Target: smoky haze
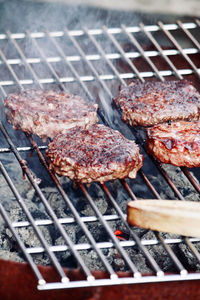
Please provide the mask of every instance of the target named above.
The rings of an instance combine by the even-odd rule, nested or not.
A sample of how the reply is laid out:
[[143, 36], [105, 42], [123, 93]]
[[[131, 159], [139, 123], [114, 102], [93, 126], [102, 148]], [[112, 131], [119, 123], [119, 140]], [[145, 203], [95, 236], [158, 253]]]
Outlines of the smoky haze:
[[43, 3], [31, 1], [10, 0], [6, 1], [0, 1], [0, 15], [1, 19], [0, 24], [0, 31], [2, 32], [8, 29], [13, 32], [25, 31], [26, 29], [33, 30], [40, 30], [43, 28], [47, 28], [50, 30], [59, 30], [65, 26], [69, 27], [70, 29], [74, 29], [86, 26], [90, 28], [96, 28], [103, 25], [114, 26], [121, 23], [130, 24], [138, 24], [138, 21], [145, 18], [138, 14], [130, 12], [122, 12], [97, 8], [81, 5], [67, 5], [56, 3]]
[[[119, 27], [120, 24], [124, 24], [127, 26], [133, 26], [142, 22], [149, 24], [156, 22], [156, 16], [124, 11], [107, 10], [83, 5], [67, 5], [55, 3], [46, 3], [31, 1], [12, 0], [12, 1], [7, 0], [3, 1], [0, 0], [0, 34], [8, 30], [13, 33], [18, 32], [26, 32], [28, 29], [30, 32], [50, 30], [51, 31], [63, 30], [66, 26], [69, 30], [73, 30], [85, 28], [100, 28], [104, 25], [111, 27]], [[94, 97], [93, 101], [99, 103], [105, 113], [105, 118], [110, 127], [113, 125], [113, 111], [110, 107], [110, 99], [101, 86], [97, 83], [92, 82], [88, 87]], [[25, 57], [30, 58], [40, 57], [36, 48], [31, 41], [27, 38], [23, 40], [17, 40], [17, 42], [23, 50]], [[38, 39], [37, 42], [44, 53], [46, 57], [55, 57], [59, 56], [50, 40]], [[32, 66], [39, 79], [52, 78], [52, 73], [45, 63], [36, 63]], [[66, 64], [62, 62], [52, 65], [59, 78], [64, 77], [69, 77], [73, 76]], [[33, 79], [25, 64], [23, 64], [12, 67], [20, 80], [27, 79]], [[3, 44], [1, 48], [7, 58], [14, 59], [20, 57], [10, 42], [6, 43], [2, 41]], [[111, 72], [104, 60], [92, 61], [92, 63], [99, 74], [110, 74]], [[73, 64], [75, 68], [81, 76], [93, 75], [87, 64], [82, 61]], [[84, 38], [81, 45], [84, 52], [88, 54], [93, 54], [98, 53], [97, 49], [91, 46], [91, 42]], [[74, 82], [65, 85], [69, 92], [85, 96], [79, 84]], [[74, 52], [74, 46], [70, 47], [70, 41], [64, 41], [61, 48], [65, 49], [65, 55], [80, 55]], [[112, 53], [116, 51], [110, 41], [99, 41], [101, 44], [105, 53]], [[106, 82], [113, 95], [115, 95], [118, 88], [115, 81], [114, 83]], [[0, 80], [14, 80], [6, 68], [8, 75], [7, 77], [5, 72], [1, 72], [0, 76]], [[20, 86], [14, 85], [9, 85], [6, 91], [7, 93], [14, 92]], [[57, 82], [52, 88], [58, 88]], [[26, 85], [26, 89], [32, 86]], [[50, 87], [46, 85], [44, 87]]]

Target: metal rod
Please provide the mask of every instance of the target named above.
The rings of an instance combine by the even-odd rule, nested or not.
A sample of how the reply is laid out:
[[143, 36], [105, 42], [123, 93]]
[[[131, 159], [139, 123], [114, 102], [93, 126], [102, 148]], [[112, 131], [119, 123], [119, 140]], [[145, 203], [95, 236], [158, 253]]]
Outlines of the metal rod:
[[[40, 39], [45, 37], [46, 36], [46, 32], [31, 32], [30, 34], [32, 38], [35, 38]], [[70, 30], [69, 33], [70, 36], [80, 36], [84, 35], [84, 31], [81, 29], [77, 30]], [[26, 38], [26, 34], [24, 33], [11, 33], [12, 38], [15, 39], [22, 39]], [[168, 30], [173, 31], [177, 29], [178, 28], [177, 24], [164, 24], [164, 28]], [[159, 31], [160, 29], [158, 25], [146, 25], [145, 28], [148, 31]], [[190, 29], [194, 29], [198, 26], [193, 22], [188, 22], [183, 24], [184, 28]], [[61, 37], [64, 35], [64, 31], [51, 31], [50, 34], [53, 37]], [[89, 32], [92, 35], [101, 35], [102, 33], [102, 29], [96, 28], [98, 29], [90, 29]], [[116, 27], [118, 28], [109, 28], [109, 33], [113, 34], [117, 34], [121, 33], [121, 28]], [[135, 26], [129, 27], [131, 26], [127, 27], [127, 28], [129, 32], [137, 32], [141, 31], [139, 26]], [[1, 32], [0, 36], [0, 40], [3, 40], [7, 39], [7, 35]]]
[[81, 182], [80, 185], [79, 183], [80, 188], [86, 197], [92, 208], [97, 216], [99, 220], [106, 230], [107, 231], [115, 246], [130, 269], [133, 273], [134, 277], [140, 277], [141, 275], [134, 264], [131, 260], [126, 252], [121, 246], [118, 239], [114, 234], [112, 230], [105, 219], [104, 219], [102, 215], [95, 204], [91, 197], [87, 191], [85, 187]]
[[95, 37], [90, 34], [88, 29], [86, 27], [84, 30], [95, 46], [101, 55], [107, 63], [111, 69], [122, 85], [125, 85], [125, 83], [124, 79], [121, 78], [119, 72], [116, 71], [116, 69], [109, 59], [107, 58], [106, 54], [100, 44], [96, 41]]
[[[187, 274], [187, 271], [183, 266], [177, 257], [169, 246], [169, 245], [165, 243], [165, 241], [159, 232], [154, 232], [154, 233], [157, 238], [161, 243], [168, 254], [177, 268], [179, 270], [180, 274], [185, 275]], [[127, 190], [132, 199], [135, 200], [136, 197], [130, 188], [130, 186]], [[161, 198], [157, 193], [157, 199], [161, 199]], [[148, 180], [147, 177], [146, 180]]]
[[169, 39], [180, 52], [180, 53], [188, 63], [194, 71], [199, 78], [200, 78], [200, 73], [199, 71], [187, 54], [184, 53], [183, 49], [180, 45], [168, 30], [166, 29], [165, 28], [163, 23], [159, 21], [158, 24], [163, 31]]
[[38, 51], [40, 55], [45, 62], [51, 72], [61, 88], [62, 89], [64, 90], [64, 85], [61, 81], [59, 77], [55, 71], [54, 70], [51, 64], [48, 62], [46, 57], [43, 51], [39, 46], [37, 40], [31, 37], [30, 32], [27, 30], [26, 32], [28, 36], [32, 41], [34, 45]]
[[132, 69], [137, 76], [141, 81], [142, 82], [144, 82], [144, 78], [141, 75], [141, 74], [134, 65], [131, 60], [127, 57], [126, 56], [124, 51], [121, 46], [113, 35], [109, 33], [109, 31], [107, 27], [105, 26], [103, 26], [103, 29], [104, 31], [113, 43], [120, 53], [125, 60]]
[[[50, 56], [46, 58], [49, 63], [53, 63], [60, 62], [64, 59], [64, 61], [74, 62], [78, 62], [82, 60], [81, 56], [79, 55], [75, 55], [69, 56], [64, 54], [64, 57], [60, 56]], [[106, 53], [105, 56], [108, 60], [117, 60], [121, 58], [122, 57], [120, 53], [116, 52], [111, 52], [113, 53]], [[30, 64], [39, 64], [43, 61], [41, 57], [28, 57], [30, 58], [26, 58], [27, 63]], [[163, 49], [163, 53], [166, 57], [171, 56], [179, 54], [179, 51], [174, 49]], [[7, 59], [7, 63], [11, 65], [19, 65], [23, 63], [24, 63], [23, 59], [18, 58], [14, 58], [12, 59]], [[99, 54], [93, 54], [89, 55], [86, 55], [86, 59], [90, 61], [96, 61], [101, 60], [101, 55]], [[125, 52], [126, 56], [131, 59], [132, 58], [136, 58], [141, 57], [141, 54], [137, 51], [132, 51], [130, 52]], [[160, 55], [158, 51], [154, 50], [144, 50], [145, 55], [149, 57], [153, 57], [158, 56]], [[199, 51], [195, 48], [184, 48], [183, 51], [187, 54], [195, 54]], [[50, 38], [52, 38], [56, 41], [55, 37], [51, 36], [49, 32]], [[0, 58], [0, 64], [4, 63]], [[94, 34], [90, 36], [94, 37]], [[48, 35], [48, 31], [46, 31], [47, 33]], [[149, 31], [146, 32], [149, 33]], [[13, 40], [16, 41], [16, 39]]]
[[141, 47], [139, 43], [133, 35], [134, 34], [129, 33], [124, 25], [121, 25], [122, 30], [126, 33], [130, 40], [140, 53], [141, 55], [146, 61], [150, 66], [152, 70], [153, 70], [158, 78], [162, 81], [164, 81], [164, 79], [159, 72], [157, 68], [152, 62], [149, 57], [146, 56], [144, 51], [142, 47]]
[[[183, 23], [179, 20], [177, 22], [178, 25], [184, 32], [189, 38], [198, 50], [200, 51], [200, 44], [197, 40], [190, 32], [187, 28], [185, 28]], [[198, 19], [197, 22], [198, 24]]]
[[110, 91], [104, 81], [103, 81], [98, 73], [92, 64], [90, 60], [89, 62], [86, 58], [86, 56], [84, 52], [74, 37], [69, 35], [69, 32], [67, 28], [65, 28], [64, 31], [68, 38], [70, 38], [70, 39], [75, 47], [76, 48], [83, 59], [90, 68], [95, 76], [101, 84], [102, 86], [106, 91], [111, 98], [112, 96], [112, 95]]
[[[183, 79], [183, 76], [180, 74], [175, 66], [169, 58], [165, 53], [165, 50], [162, 49], [151, 33], [152, 32], [147, 31], [145, 28], [144, 24], [142, 23], [141, 22], [140, 26], [143, 31], [152, 43], [156, 48], [158, 51], [158, 52], [167, 63], [174, 72], [174, 74], [178, 77], [176, 78]], [[144, 55], [146, 56], [146, 54], [144, 51]]]
[[42, 285], [46, 283], [39, 270], [38, 269], [31, 256], [29, 253], [27, 253], [26, 249], [23, 243], [17, 233], [14, 227], [13, 227], [8, 215], [7, 214], [1, 203], [0, 204], [0, 211], [2, 216], [7, 224], [9, 228], [16, 240], [19, 245], [22, 252], [24, 256], [30, 265], [37, 279], [39, 284]]
[[[40, 198], [44, 205], [48, 213], [52, 219], [54, 223], [62, 235], [65, 241], [69, 246], [71, 251], [86, 275], [88, 280], [90, 281], [94, 279], [93, 275], [91, 273], [88, 268], [85, 264], [82, 258], [75, 248], [71, 240], [61, 224], [59, 223], [56, 215], [49, 204], [47, 200], [44, 196], [41, 190], [38, 185], [35, 181], [30, 170], [21, 157], [15, 146], [9, 136], [6, 130], [1, 122], [0, 123], [0, 127], [3, 134], [10, 146], [15, 156], [19, 162], [21, 166], [24, 173], [28, 178], [30, 182]], [[65, 281], [65, 278], [62, 279]]]
[[[140, 250], [142, 251], [156, 273], [157, 276], [163, 276], [164, 274], [154, 259], [147, 250], [145, 246], [143, 245], [138, 237], [132, 230], [128, 224], [126, 220], [126, 218], [123, 213], [119, 206], [113, 197], [108, 189], [105, 184], [101, 184], [101, 185], [109, 200], [109, 201], [115, 209], [121, 218], [122, 221], [128, 231], [128, 232], [130, 235], [135, 241]], [[134, 194], [133, 199], [137, 199]], [[129, 185], [126, 183], [127, 184], [126, 187]], [[129, 187], [128, 190], [129, 191], [130, 191]], [[132, 192], [131, 195], [133, 194]]]
[[0, 169], [5, 179], [21, 207], [26, 215], [40, 241], [44, 248], [46, 253], [48, 254], [54, 266], [62, 279], [63, 283], [65, 281], [69, 281], [69, 280], [66, 276], [63, 270], [54, 253], [49, 250], [49, 246], [44, 237], [42, 233], [39, 228], [35, 225], [35, 221], [27, 208], [24, 201], [20, 195], [18, 191], [11, 180], [1, 161], [0, 162]]
[[80, 84], [83, 89], [86, 93], [90, 100], [93, 100], [93, 96], [92, 95], [85, 84], [81, 79], [78, 73], [71, 63], [71, 62], [67, 60], [64, 53], [62, 49], [56, 41], [55, 38], [51, 37], [50, 33], [49, 32], [48, 30], [47, 33], [47, 34], [52, 42], [55, 46], [62, 58], [67, 64], [70, 69], [74, 75], [77, 80]]
[[15, 39], [13, 39], [11, 34], [10, 31], [7, 31], [7, 34], [10, 40], [14, 46], [17, 50], [17, 51], [22, 59], [23, 63], [25, 63], [26, 66], [32, 75], [34, 79], [37, 83], [40, 88], [43, 88], [43, 86], [39, 80], [38, 81], [38, 77], [33, 69], [29, 63], [28, 63], [26, 58], [23, 52], [20, 47], [17, 43]]
[[88, 239], [91, 243], [93, 248], [97, 253], [102, 262], [112, 278], [116, 278], [118, 276], [117, 275], [112, 268], [103, 254], [100, 250], [96, 245], [96, 241], [95, 240], [86, 226], [79, 215], [76, 209], [65, 192], [55, 175], [48, 167], [47, 163], [42, 154], [38, 148], [36, 142], [31, 138], [33, 137], [29, 136], [29, 139], [32, 144], [38, 155], [40, 160], [48, 172], [56, 186], [61, 195], [68, 206], [71, 210], [73, 214], [76, 221], [80, 226], [85, 233]]

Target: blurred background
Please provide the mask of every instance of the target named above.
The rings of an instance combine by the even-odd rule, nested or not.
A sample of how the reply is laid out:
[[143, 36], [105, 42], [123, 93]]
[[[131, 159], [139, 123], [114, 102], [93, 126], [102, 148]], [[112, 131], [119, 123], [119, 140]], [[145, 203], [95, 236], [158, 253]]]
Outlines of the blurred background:
[[0, 0], [0, 31], [3, 32], [7, 30], [14, 32], [23, 31], [27, 29], [32, 30], [40, 30], [46, 27], [51, 30], [58, 30], [66, 26], [70, 29], [77, 29], [86, 26], [89, 28], [97, 28], [103, 25], [112, 26], [119, 26], [119, 24], [123, 23], [128, 26], [143, 22], [147, 24], [155, 24], [158, 20], [162, 20], [164, 22], [174, 22], [179, 18], [184, 21], [186, 21], [200, 16], [200, 0], [124, 0], [120, 1], [110, 0], [61, 0], [57, 1], [53, 0], [37, 0], [33, 1], [29, 0]]

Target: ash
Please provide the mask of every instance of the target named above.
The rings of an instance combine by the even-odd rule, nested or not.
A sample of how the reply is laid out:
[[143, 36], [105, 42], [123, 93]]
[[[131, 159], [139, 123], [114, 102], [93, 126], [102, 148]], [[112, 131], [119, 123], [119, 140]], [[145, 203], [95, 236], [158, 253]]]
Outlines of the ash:
[[[61, 195], [35, 152], [26, 151], [20, 153], [22, 159], [26, 161], [42, 193], [47, 200], [51, 210], [60, 221], [71, 241], [80, 248], [79, 252], [87, 266], [92, 270], [104, 270], [104, 265], [91, 245], [84, 231], [75, 219], [71, 210], [66, 201]], [[62, 267], [77, 268], [78, 264], [60, 232], [52, 220], [49, 212], [28, 179], [24, 178], [21, 167], [12, 153], [0, 153], [0, 159], [28, 209], [35, 221], [48, 222], [47, 224], [38, 226], [41, 232], [49, 246], [55, 246], [55, 254]], [[129, 269], [124, 259], [115, 247], [111, 245], [112, 239], [96, 215], [86, 196], [81, 189], [66, 177], [57, 177], [61, 185], [80, 217], [94, 219], [84, 222], [97, 243], [105, 243], [101, 249], [106, 259], [115, 271], [128, 271]], [[51, 265], [52, 263], [48, 255], [45, 251], [32, 226], [24, 226], [22, 222], [28, 221], [27, 217], [12, 192], [2, 174], [0, 174], [0, 201], [7, 213], [11, 222], [17, 224], [15, 230], [26, 248], [33, 252], [32, 256], [35, 263], [43, 265]], [[122, 244], [125, 240], [133, 241], [125, 226], [101, 185], [93, 183], [89, 186], [85, 186], [87, 191], [93, 202], [101, 214], [106, 217], [110, 216], [116, 218], [107, 222], [113, 232], [119, 229], [126, 234], [119, 240]], [[133, 227], [134, 232], [146, 246], [149, 253], [164, 272], [177, 272], [176, 266], [160, 242], [154, 232]], [[176, 195], [153, 162], [141, 147], [141, 151], [144, 155], [144, 162], [143, 171], [160, 196], [164, 199], [177, 199]], [[18, 261], [24, 261], [23, 254], [11, 232], [2, 218], [0, 218], [0, 258]], [[193, 201], [200, 201], [199, 195], [188, 179], [179, 168], [163, 164], [162, 167], [185, 199]], [[162, 233], [163, 239], [179, 239], [181, 242], [169, 244], [171, 248], [186, 269], [190, 271], [200, 271], [200, 264], [187, 245], [181, 237]], [[116, 180], [105, 184], [113, 198], [124, 214], [126, 214], [127, 203], [132, 199], [120, 180]], [[140, 272], [144, 274], [154, 273], [147, 258], [136, 244], [132, 242], [132, 246], [123, 246], [126, 252]], [[135, 180], [125, 179], [136, 197], [146, 199], [155, 198], [150, 188], [146, 185], [139, 171]], [[21, 132], [10, 130], [13, 139], [22, 141], [22, 146], [28, 142], [21, 138]], [[191, 173], [198, 183], [200, 179], [198, 169], [192, 169]], [[200, 252], [200, 242], [194, 242], [196, 249]], [[129, 138], [129, 131], [122, 133]]]

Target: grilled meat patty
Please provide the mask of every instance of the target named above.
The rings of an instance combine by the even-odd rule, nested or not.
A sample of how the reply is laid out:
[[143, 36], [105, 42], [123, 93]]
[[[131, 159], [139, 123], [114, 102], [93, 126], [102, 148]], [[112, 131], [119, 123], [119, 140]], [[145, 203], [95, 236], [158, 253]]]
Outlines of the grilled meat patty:
[[77, 127], [69, 130], [67, 133], [58, 135], [49, 143], [46, 155], [49, 160], [50, 164], [49, 163], [50, 168], [60, 175], [65, 175], [76, 181], [89, 183], [93, 181], [103, 182], [109, 180], [128, 177], [135, 178], [138, 170], [142, 167], [143, 161], [143, 156], [140, 154], [139, 149], [135, 142], [127, 139], [119, 132], [101, 124], [94, 124], [87, 129], [82, 129]]
[[49, 91], [30, 89], [32, 90], [25, 90], [21, 92], [13, 94], [9, 94], [5, 100], [4, 104], [5, 106], [5, 110], [8, 122], [12, 124], [14, 129], [19, 129], [25, 132], [35, 134], [44, 139], [48, 137], [53, 138], [58, 132], [65, 132], [70, 128], [77, 126], [85, 127], [98, 121], [97, 116], [97, 104], [92, 105], [88, 105], [85, 100], [78, 96], [72, 95], [66, 92], [56, 91], [51, 90]]
[[130, 125], [134, 125], [149, 126], [168, 121], [189, 120], [196, 120], [200, 118], [200, 94], [190, 82], [186, 80], [169, 81], [161, 82], [160, 81], [154, 82], [149, 82], [141, 83], [140, 81], [136, 80], [126, 87], [122, 87], [117, 98], [113, 99], [116, 105], [122, 109], [122, 119]]
[[189, 122], [185, 121], [181, 121], [168, 124], [162, 124], [156, 125], [151, 128], [147, 129], [147, 140], [146, 140], [148, 152], [154, 156], [158, 160], [162, 162], [172, 164], [176, 166], [200, 167], [200, 121], [193, 121]]

